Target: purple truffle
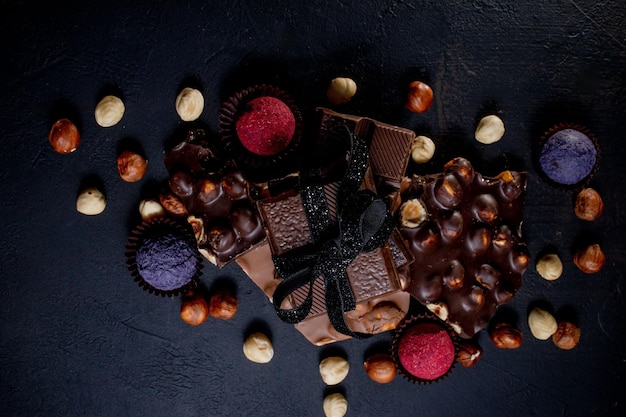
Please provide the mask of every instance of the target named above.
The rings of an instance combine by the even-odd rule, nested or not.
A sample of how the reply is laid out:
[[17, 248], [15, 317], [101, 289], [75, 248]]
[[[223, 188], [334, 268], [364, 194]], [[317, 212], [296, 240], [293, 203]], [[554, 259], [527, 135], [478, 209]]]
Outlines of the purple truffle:
[[178, 236], [166, 230], [152, 230], [141, 239], [136, 252], [136, 263], [139, 274], [146, 283], [159, 290], [170, 291], [180, 288], [191, 282], [197, 271], [197, 258], [196, 249], [193, 243]]
[[556, 183], [563, 185], [575, 185], [586, 179], [593, 172], [597, 159], [597, 150], [594, 142], [589, 136], [575, 129], [567, 128], [558, 131], [549, 136], [543, 145], [539, 158], [539, 164], [543, 172], [548, 178]]

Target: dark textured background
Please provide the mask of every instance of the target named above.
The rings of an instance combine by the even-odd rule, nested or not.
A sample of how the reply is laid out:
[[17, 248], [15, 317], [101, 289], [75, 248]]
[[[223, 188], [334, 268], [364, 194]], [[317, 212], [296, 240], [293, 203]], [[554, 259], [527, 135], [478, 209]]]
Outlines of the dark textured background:
[[[349, 402], [348, 416], [622, 416], [626, 414], [626, 329], [625, 274], [624, 121], [626, 117], [626, 3], [622, 1], [477, 1], [262, 2], [154, 1], [143, 7], [136, 2], [77, 2], [61, 5], [0, 1], [0, 221], [2, 225], [0, 287], [0, 415], [12, 416], [320, 416], [325, 393], [343, 391]], [[294, 328], [279, 321], [265, 297], [234, 265], [219, 271], [207, 263], [202, 280], [207, 287], [221, 277], [237, 283], [240, 312], [230, 321], [211, 320], [194, 329], [178, 319], [179, 300], [154, 297], [134, 284], [124, 264], [124, 244], [136, 218], [137, 203], [167, 176], [161, 161], [173, 133], [182, 126], [173, 104], [181, 85], [199, 85], [207, 99], [201, 121], [216, 136], [219, 103], [232, 92], [260, 81], [284, 87], [302, 107], [306, 118], [316, 105], [325, 105], [325, 85], [337, 75], [355, 78], [359, 89], [352, 102], [338, 110], [372, 117], [432, 136], [438, 146], [435, 158], [418, 172], [435, 173], [453, 156], [466, 156], [483, 173], [491, 176], [506, 168], [530, 172], [524, 229], [532, 258], [551, 244], [563, 258], [566, 269], [560, 281], [544, 282], [531, 265], [509, 310], [517, 315], [526, 339], [516, 351], [497, 350], [483, 331], [479, 336], [485, 356], [473, 369], [457, 367], [446, 380], [426, 386], [416, 386], [399, 377], [384, 387], [369, 380], [361, 367], [365, 354], [390, 342], [391, 333], [319, 348], [308, 343]], [[603, 154], [594, 184], [606, 201], [605, 215], [594, 224], [577, 220], [572, 212], [572, 192], [554, 189], [540, 179], [532, 163], [532, 145], [546, 128], [563, 121], [584, 124], [596, 134]], [[548, 302], [554, 310], [575, 309], [582, 328], [581, 344], [570, 352], [531, 337], [526, 321], [528, 307], [538, 301]], [[120, 180], [115, 169], [116, 152], [128, 140], [141, 145], [151, 163], [144, 181], [131, 185]], [[84, 141], [74, 154], [57, 155], [46, 141], [53, 120], [67, 114], [78, 123]], [[608, 260], [604, 271], [586, 277], [569, 261], [575, 243], [590, 236], [602, 244]], [[92, 112], [100, 96], [109, 90], [122, 94], [127, 110], [121, 124], [104, 130], [95, 124]], [[242, 339], [252, 328], [269, 332], [277, 354], [267, 366], [250, 363], [241, 352]], [[108, 206], [103, 214], [91, 218], [75, 212], [75, 199], [83, 182], [98, 179], [107, 194]], [[402, 108], [408, 81], [421, 78], [434, 88], [435, 100], [428, 113], [415, 115]], [[338, 353], [348, 357], [352, 371], [339, 387], [325, 388], [317, 370], [320, 357]], [[488, 147], [473, 140], [474, 125], [485, 112], [499, 113], [508, 128], [503, 140]]]

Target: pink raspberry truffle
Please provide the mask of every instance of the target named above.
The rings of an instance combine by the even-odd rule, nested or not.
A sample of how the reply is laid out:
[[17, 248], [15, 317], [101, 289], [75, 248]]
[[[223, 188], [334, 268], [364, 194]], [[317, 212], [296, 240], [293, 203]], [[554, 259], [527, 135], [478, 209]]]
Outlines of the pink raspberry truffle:
[[240, 141], [245, 148], [256, 155], [269, 156], [278, 154], [288, 146], [294, 135], [296, 124], [294, 115], [290, 109], [284, 102], [277, 98], [269, 96], [262, 96], [248, 102], [245, 110], [236, 121], [236, 131]]
[[428, 381], [433, 381], [444, 376], [451, 368], [455, 359], [455, 347], [449, 332], [442, 326], [433, 321], [418, 321], [403, 332], [397, 344], [397, 358], [404, 370], [419, 380]]

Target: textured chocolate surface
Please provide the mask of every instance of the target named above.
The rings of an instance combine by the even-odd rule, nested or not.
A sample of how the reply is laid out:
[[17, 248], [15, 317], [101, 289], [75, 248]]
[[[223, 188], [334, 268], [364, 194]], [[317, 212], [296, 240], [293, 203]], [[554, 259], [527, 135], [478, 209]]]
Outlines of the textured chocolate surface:
[[415, 176], [402, 192], [402, 200], [420, 199], [428, 211], [428, 219], [416, 228], [401, 227], [400, 231], [407, 241], [416, 260], [411, 268], [411, 282], [407, 291], [428, 307], [445, 305], [447, 320], [463, 337], [468, 338], [486, 326], [498, 306], [509, 302], [522, 284], [522, 277], [528, 265], [529, 257], [525, 242], [520, 235], [527, 174], [507, 171], [494, 178], [486, 178], [475, 172], [468, 160], [457, 158], [445, 165], [442, 175]]
[[326, 161], [341, 157], [349, 147], [344, 138], [344, 131], [347, 127], [356, 134], [366, 140], [370, 147], [370, 164], [375, 180], [380, 183], [399, 185], [400, 181], [406, 170], [410, 154], [411, 144], [416, 134], [411, 130], [383, 123], [369, 118], [339, 113], [325, 108], [318, 108], [318, 116], [319, 128], [316, 141], [317, 158]]
[[218, 159], [214, 150], [205, 142], [190, 140], [188, 135], [187, 140], [173, 148], [166, 157], [165, 162], [170, 171], [169, 187], [183, 202], [189, 214], [202, 221], [204, 233], [197, 236], [199, 248], [207, 250], [215, 259], [209, 259], [221, 267], [239, 255], [264, 239], [265, 235], [261, 219], [251, 200], [248, 183], [239, 170], [226, 161]]

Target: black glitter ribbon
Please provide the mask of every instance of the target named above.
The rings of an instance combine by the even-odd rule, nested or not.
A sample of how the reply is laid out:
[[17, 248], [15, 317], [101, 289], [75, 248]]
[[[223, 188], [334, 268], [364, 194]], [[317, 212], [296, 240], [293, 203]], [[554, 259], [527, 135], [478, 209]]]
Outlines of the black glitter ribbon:
[[[324, 280], [326, 308], [330, 322], [337, 331], [356, 338], [364, 338], [372, 335], [352, 331], [345, 322], [344, 313], [356, 309], [356, 302], [346, 272], [347, 267], [362, 252], [368, 252], [380, 247], [388, 240], [393, 228], [393, 220], [384, 202], [373, 192], [365, 189], [359, 190], [368, 167], [368, 148], [363, 140], [346, 129], [351, 139], [350, 160], [344, 177], [339, 187], [337, 199], [338, 211], [338, 228], [335, 228], [330, 216], [321, 184], [315, 175], [305, 175], [300, 185], [300, 192], [312, 235], [316, 244], [313, 250], [303, 253], [282, 255], [273, 257], [275, 268], [283, 280], [277, 287], [273, 296], [273, 302], [279, 318], [288, 323], [297, 323], [305, 319], [309, 313], [313, 303], [313, 283], [321, 275]], [[294, 308], [286, 309], [281, 308], [282, 302], [293, 292], [308, 284], [308, 294], [304, 301]]]

